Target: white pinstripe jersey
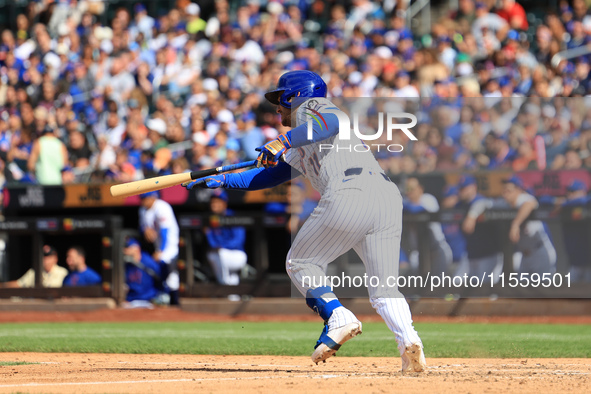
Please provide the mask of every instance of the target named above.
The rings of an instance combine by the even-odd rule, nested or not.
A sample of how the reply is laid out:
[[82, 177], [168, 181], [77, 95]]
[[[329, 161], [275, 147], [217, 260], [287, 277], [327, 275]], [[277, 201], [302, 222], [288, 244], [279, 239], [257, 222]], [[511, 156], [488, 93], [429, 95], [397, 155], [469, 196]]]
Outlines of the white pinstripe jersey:
[[[286, 154], [286, 162], [309, 179], [311, 184], [319, 193], [324, 194], [329, 189], [341, 185], [345, 176], [344, 171], [351, 168], [363, 168], [363, 172], [360, 178], [365, 178], [369, 173], [378, 174], [384, 172], [381, 168], [371, 152], [355, 134], [351, 131], [349, 140], [341, 140], [338, 134], [327, 139], [301, 147], [288, 150]], [[325, 98], [310, 98], [299, 106], [296, 113], [296, 127], [307, 123], [309, 118], [306, 109], [310, 108], [322, 114], [326, 108], [336, 108], [334, 104]], [[331, 150], [326, 148], [332, 144]], [[381, 182], [384, 179], [380, 176]]]

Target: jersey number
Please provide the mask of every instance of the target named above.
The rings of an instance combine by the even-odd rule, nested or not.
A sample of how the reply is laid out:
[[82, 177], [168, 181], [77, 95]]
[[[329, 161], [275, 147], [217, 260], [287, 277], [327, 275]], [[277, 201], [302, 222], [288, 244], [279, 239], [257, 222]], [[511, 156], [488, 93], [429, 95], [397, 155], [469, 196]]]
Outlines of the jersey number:
[[[309, 162], [316, 176], [320, 175], [319, 174], [320, 166], [318, 155], [315, 151], [312, 156], [308, 158], [308, 162]], [[303, 170], [306, 172], [306, 168], [303, 161], [305, 156], [305, 152], [303, 149], [299, 148], [298, 149], [301, 159], [300, 163]]]

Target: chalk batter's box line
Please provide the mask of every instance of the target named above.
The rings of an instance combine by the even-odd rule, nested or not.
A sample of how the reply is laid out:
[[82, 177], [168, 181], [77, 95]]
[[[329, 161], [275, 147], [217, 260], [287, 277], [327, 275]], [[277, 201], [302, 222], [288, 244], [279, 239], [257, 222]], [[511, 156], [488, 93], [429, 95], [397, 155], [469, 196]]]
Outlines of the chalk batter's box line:
[[150, 380], [116, 381], [82, 382], [41, 383], [32, 383], [16, 384], [0, 385], [0, 388], [27, 387], [41, 387], [64, 386], [102, 385], [119, 384], [157, 383], [199, 382], [210, 381], [232, 381], [255, 380], [291, 379], [305, 378], [306, 379], [326, 379], [337, 378], [360, 379], [392, 378], [401, 376], [384, 376], [369, 374], [338, 374], [308, 375], [288, 376], [265, 376], [255, 377], [233, 378], [206, 378], [184, 379], [172, 379]]

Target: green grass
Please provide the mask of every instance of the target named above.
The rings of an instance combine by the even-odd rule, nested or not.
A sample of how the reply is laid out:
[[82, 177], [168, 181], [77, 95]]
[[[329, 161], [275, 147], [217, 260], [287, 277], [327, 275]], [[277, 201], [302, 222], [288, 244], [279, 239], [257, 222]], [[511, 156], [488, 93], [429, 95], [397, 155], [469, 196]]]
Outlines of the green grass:
[[[50, 323], [0, 324], [0, 352], [48, 352], [201, 354], [274, 355], [309, 355], [322, 328], [322, 324], [305, 322], [273, 323], [240, 322], [220, 323], [207, 322], [199, 323]], [[591, 327], [587, 325], [503, 324], [420, 323], [415, 325], [425, 345], [427, 357], [591, 357]], [[365, 323], [363, 335], [351, 341], [339, 351], [339, 356], [392, 356], [397, 354], [396, 346], [393, 335], [383, 323]]]
[[25, 365], [38, 364], [36, 363], [20, 361], [0, 361], [0, 366], [12, 366]]

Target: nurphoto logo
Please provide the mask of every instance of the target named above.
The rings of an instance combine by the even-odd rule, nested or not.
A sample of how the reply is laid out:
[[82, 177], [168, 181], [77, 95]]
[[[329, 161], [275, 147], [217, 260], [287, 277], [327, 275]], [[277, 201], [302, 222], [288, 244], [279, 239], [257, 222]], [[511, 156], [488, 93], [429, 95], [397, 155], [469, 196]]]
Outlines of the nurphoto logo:
[[[361, 134], [359, 124], [360, 114], [353, 111], [353, 126], [351, 129], [351, 122], [348, 115], [336, 107], [322, 108], [323, 114], [322, 114], [313, 107], [318, 103], [314, 100], [310, 100], [307, 105], [305, 112], [308, 117], [307, 126], [307, 136], [308, 140], [313, 140], [313, 128], [316, 123], [320, 129], [328, 129], [327, 121], [323, 115], [330, 114], [335, 115], [338, 121], [339, 127], [339, 140], [351, 140], [352, 135], [351, 130], [358, 139], [361, 140], [361, 144], [355, 145], [351, 147], [336, 146], [337, 150], [348, 150], [352, 149], [358, 152], [369, 151], [373, 145], [379, 153], [380, 149], [385, 149], [391, 152], [399, 152], [403, 151], [403, 146], [399, 144], [389, 144], [377, 143], [368, 145], [363, 141], [374, 141], [382, 137], [385, 128], [387, 141], [392, 141], [393, 131], [402, 131], [411, 141], [418, 141], [415, 135], [409, 130], [418, 124], [416, 116], [410, 113], [402, 112], [380, 112], [377, 114], [378, 118], [378, 126], [377, 131], [373, 134]], [[335, 146], [331, 144], [319, 144], [319, 151], [334, 149]], [[402, 119], [410, 119], [409, 123], [397, 123]]]

